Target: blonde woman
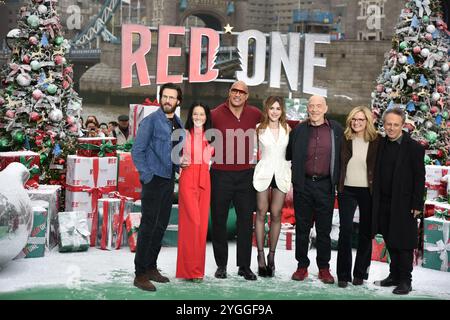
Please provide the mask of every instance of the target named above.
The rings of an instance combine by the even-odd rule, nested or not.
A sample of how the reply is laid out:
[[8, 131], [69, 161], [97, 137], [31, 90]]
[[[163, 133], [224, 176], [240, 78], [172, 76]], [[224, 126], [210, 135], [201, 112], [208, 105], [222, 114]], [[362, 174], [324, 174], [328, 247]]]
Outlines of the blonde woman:
[[[379, 138], [373, 123], [372, 112], [366, 107], [360, 106], [352, 109], [347, 118], [341, 150], [341, 164], [340, 179], [338, 187], [338, 194], [340, 225], [337, 265], [338, 286], [345, 288], [350, 281], [355, 285], [363, 285], [364, 279], [368, 279], [368, 271], [370, 266], [372, 246], [371, 236], [372, 216], [371, 212], [372, 204], [372, 185]], [[352, 260], [352, 249], [351, 245], [353, 218], [357, 204], [359, 208], [359, 232], [358, 245], [353, 274], [353, 281], [351, 276]]]
[[[262, 277], [274, 277], [275, 265], [274, 261], [275, 251], [281, 227], [281, 211], [284, 203], [285, 197], [290, 188], [291, 178], [291, 174], [290, 163], [285, 160], [286, 148], [288, 144], [290, 128], [286, 121], [285, 103], [282, 97], [270, 96], [265, 101], [261, 122], [257, 125], [258, 153], [261, 157], [255, 168], [253, 179], [253, 185], [257, 192], [257, 207], [255, 229], [258, 253], [258, 274]], [[270, 228], [269, 232], [270, 240], [270, 249], [267, 259], [267, 266], [266, 264], [264, 251], [265, 225], [265, 216], [270, 209]]]

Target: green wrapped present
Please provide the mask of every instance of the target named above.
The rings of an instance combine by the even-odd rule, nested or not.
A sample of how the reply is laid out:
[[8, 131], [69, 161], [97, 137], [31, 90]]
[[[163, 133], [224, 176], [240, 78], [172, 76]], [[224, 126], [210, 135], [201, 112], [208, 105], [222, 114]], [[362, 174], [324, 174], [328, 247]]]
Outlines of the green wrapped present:
[[448, 220], [450, 221], [450, 205], [446, 203], [440, 203], [434, 206], [434, 216], [438, 218]]
[[87, 221], [88, 215], [85, 211], [74, 211], [70, 212], [58, 212], [59, 236], [59, 252], [66, 252], [85, 251], [89, 249], [90, 243], [90, 234]]
[[[45, 252], [45, 248], [47, 224], [48, 209], [44, 207], [38, 206], [33, 206], [33, 226], [26, 244], [22, 251], [23, 255], [27, 258], [43, 257]], [[48, 201], [47, 206], [48, 208]]]
[[449, 239], [450, 222], [436, 217], [424, 218], [424, 244], [423, 267], [443, 271], [450, 272], [450, 267], [449, 263], [450, 259], [450, 237]]
[[178, 243], [178, 225], [170, 224], [169, 224], [166, 230], [162, 240], [162, 246], [171, 247], [177, 247]]

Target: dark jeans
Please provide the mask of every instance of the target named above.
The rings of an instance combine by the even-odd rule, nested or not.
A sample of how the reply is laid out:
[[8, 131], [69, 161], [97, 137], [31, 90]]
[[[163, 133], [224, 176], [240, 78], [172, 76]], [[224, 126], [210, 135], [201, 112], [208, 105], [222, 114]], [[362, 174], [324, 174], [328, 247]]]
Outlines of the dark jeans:
[[305, 178], [305, 187], [303, 192], [299, 192], [294, 189], [294, 204], [296, 223], [296, 237], [295, 241], [296, 249], [295, 256], [298, 263], [298, 268], [308, 268], [310, 261], [307, 256], [308, 252], [310, 232], [314, 217], [317, 236], [316, 242], [317, 248], [317, 254], [316, 261], [319, 269], [329, 268], [329, 262], [331, 255], [331, 242], [330, 235], [332, 224], [332, 220], [334, 205], [334, 199], [335, 195], [329, 178], [317, 181], [313, 181], [309, 178]]
[[338, 194], [339, 209], [340, 227], [338, 245], [337, 270], [338, 281], [352, 281], [351, 273], [352, 263], [352, 231], [354, 214], [357, 204], [359, 207], [360, 218], [359, 225], [358, 245], [353, 273], [353, 276], [362, 279], [368, 279], [368, 272], [370, 267], [372, 246], [371, 231], [371, 222], [372, 216], [371, 212], [372, 202], [371, 196], [368, 188], [354, 187], [345, 186], [343, 192]]
[[157, 260], [161, 247], [161, 242], [168, 224], [170, 216], [172, 204], [174, 188], [174, 179], [166, 179], [155, 175], [152, 180], [146, 184], [142, 184], [142, 192], [141, 197], [142, 213], [141, 222], [139, 227], [135, 259], [135, 271], [136, 275], [144, 274], [147, 270], [152, 269], [157, 267]]
[[228, 257], [227, 224], [228, 212], [232, 200], [236, 211], [237, 219], [237, 265], [241, 267], [250, 267], [252, 246], [252, 230], [253, 224], [252, 215], [255, 210], [256, 204], [256, 191], [253, 187], [252, 181], [254, 169], [239, 171], [230, 171], [216, 170], [212, 169], [210, 173], [211, 177], [211, 197], [212, 240], [214, 255], [217, 266], [227, 266]]
[[404, 282], [411, 283], [412, 279], [413, 263], [413, 259], [414, 249], [404, 249], [392, 248], [389, 242], [389, 229], [391, 209], [391, 198], [381, 196], [380, 204], [379, 225], [380, 234], [382, 234], [388, 251], [391, 259], [390, 264], [390, 275], [396, 280]]

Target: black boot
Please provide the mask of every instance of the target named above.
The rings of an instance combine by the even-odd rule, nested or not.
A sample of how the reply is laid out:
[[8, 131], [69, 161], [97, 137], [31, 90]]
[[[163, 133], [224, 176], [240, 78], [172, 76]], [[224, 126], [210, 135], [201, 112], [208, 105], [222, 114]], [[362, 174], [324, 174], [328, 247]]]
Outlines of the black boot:
[[412, 291], [412, 287], [410, 282], [404, 281], [403, 281], [399, 283], [399, 284], [393, 291], [394, 294], [403, 295], [409, 294], [410, 291]]
[[267, 267], [264, 258], [264, 250], [258, 250], [257, 260], [258, 262], [258, 276], [262, 277], [266, 277], [267, 275]]
[[270, 251], [267, 257], [268, 264], [267, 267], [267, 276], [269, 277], [273, 277], [275, 273], [275, 269], [274, 260], [275, 251], [270, 250]]
[[376, 281], [375, 284], [380, 286], [385, 287], [395, 286], [399, 285], [399, 281], [392, 276], [392, 274], [388, 274], [390, 275], [386, 278], [380, 281]]

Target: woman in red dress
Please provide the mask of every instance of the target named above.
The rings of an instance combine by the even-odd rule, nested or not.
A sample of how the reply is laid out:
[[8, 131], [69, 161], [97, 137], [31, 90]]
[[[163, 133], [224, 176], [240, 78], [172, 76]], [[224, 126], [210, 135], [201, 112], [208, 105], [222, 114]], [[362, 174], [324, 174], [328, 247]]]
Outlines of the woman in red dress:
[[197, 282], [203, 280], [205, 265], [206, 240], [207, 234], [210, 199], [210, 185], [209, 164], [213, 150], [205, 136], [205, 131], [211, 127], [210, 111], [208, 107], [200, 103], [193, 103], [189, 109], [185, 129], [187, 130], [186, 143], [183, 149], [183, 157], [182, 170], [179, 181], [179, 204], [178, 245], [176, 277], [191, 280]]

